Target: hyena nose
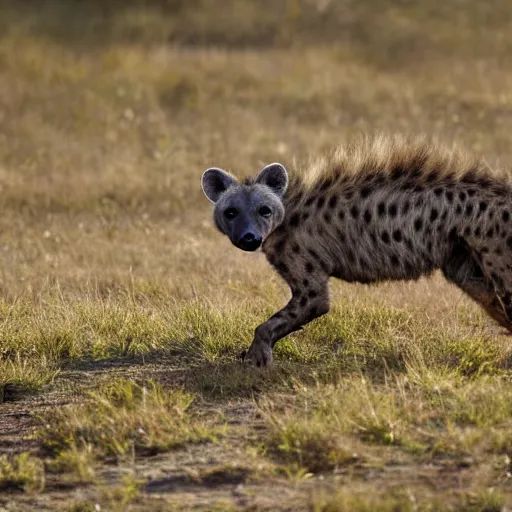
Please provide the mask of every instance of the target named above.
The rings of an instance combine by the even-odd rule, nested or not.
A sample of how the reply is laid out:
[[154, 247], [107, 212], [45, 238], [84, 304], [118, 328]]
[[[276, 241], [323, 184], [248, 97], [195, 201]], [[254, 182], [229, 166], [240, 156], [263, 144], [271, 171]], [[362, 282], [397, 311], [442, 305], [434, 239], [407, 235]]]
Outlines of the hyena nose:
[[262, 239], [253, 233], [249, 232], [243, 235], [238, 241], [238, 247], [245, 251], [254, 251], [259, 248], [262, 242]]
[[242, 238], [243, 242], [246, 243], [253, 243], [256, 238], [254, 234], [252, 233], [246, 233]]

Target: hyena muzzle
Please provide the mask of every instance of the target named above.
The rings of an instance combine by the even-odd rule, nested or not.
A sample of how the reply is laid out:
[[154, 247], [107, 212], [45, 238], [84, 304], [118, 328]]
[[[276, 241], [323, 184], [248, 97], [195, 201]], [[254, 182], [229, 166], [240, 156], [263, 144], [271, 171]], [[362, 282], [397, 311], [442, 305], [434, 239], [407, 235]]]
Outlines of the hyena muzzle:
[[208, 199], [214, 203], [214, 218], [217, 228], [242, 250], [253, 251], [261, 247], [268, 260], [289, 285], [292, 297], [286, 306], [257, 328], [245, 360], [260, 366], [270, 364], [275, 342], [329, 311], [328, 279], [333, 276], [349, 282], [371, 283], [385, 280], [416, 279], [437, 269], [483, 307], [491, 317], [512, 332], [512, 184], [505, 178], [492, 173], [480, 162], [454, 149], [449, 150], [421, 139], [407, 140], [401, 137], [378, 136], [359, 140], [346, 147], [337, 148], [330, 156], [317, 160], [289, 178], [284, 166], [276, 163], [265, 167], [255, 178], [241, 182], [220, 168], [210, 168], [202, 176], [202, 187]]

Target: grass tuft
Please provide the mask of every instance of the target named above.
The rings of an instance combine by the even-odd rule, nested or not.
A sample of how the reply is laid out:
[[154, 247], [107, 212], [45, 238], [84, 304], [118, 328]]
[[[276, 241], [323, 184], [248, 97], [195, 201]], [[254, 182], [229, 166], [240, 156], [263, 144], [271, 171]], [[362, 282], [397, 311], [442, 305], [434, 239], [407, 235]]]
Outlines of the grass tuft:
[[151, 380], [141, 386], [125, 379], [116, 379], [101, 386], [98, 390], [89, 392], [84, 403], [71, 405], [51, 414], [51, 422], [41, 430], [40, 435], [44, 447], [60, 457], [61, 461], [76, 461], [77, 455], [86, 452], [92, 453], [95, 459], [121, 458], [128, 456], [133, 452], [137, 455], [152, 454], [180, 447], [188, 443], [196, 443], [216, 440], [223, 430], [209, 425], [208, 422], [193, 418], [188, 411], [194, 397], [178, 389], [166, 390]]
[[0, 455], [0, 490], [8, 491], [17, 490], [22, 490], [28, 492], [39, 492], [43, 491], [45, 484], [45, 471], [42, 461], [25, 452], [18, 455], [10, 456]]
[[498, 492], [492, 489], [487, 489], [474, 493], [460, 493], [454, 501], [453, 496], [436, 496], [428, 498], [415, 496], [411, 489], [396, 488], [385, 491], [374, 491], [353, 493], [341, 490], [331, 493], [324, 493], [311, 499], [310, 512], [398, 512], [448, 512], [454, 510], [462, 510], [470, 512], [501, 512], [505, 503], [503, 496]]

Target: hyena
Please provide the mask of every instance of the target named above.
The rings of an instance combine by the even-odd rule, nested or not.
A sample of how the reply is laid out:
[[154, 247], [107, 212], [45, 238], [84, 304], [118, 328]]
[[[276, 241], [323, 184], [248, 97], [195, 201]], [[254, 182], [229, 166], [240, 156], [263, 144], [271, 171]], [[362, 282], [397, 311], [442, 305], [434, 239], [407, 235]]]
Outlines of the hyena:
[[372, 283], [384, 280], [417, 279], [440, 268], [445, 277], [478, 303], [501, 325], [512, 332], [512, 183], [488, 170], [482, 162], [458, 150], [445, 148], [421, 138], [409, 139], [381, 135], [357, 140], [309, 164], [304, 171], [288, 176], [286, 169], [279, 163], [269, 164], [254, 178], [241, 182], [220, 168], [210, 168], [202, 176], [202, 187], [209, 200], [214, 203], [214, 218], [217, 228], [228, 237], [234, 245], [245, 251], [255, 251], [261, 246], [269, 262], [286, 281], [291, 289], [291, 299], [285, 307], [255, 329], [255, 336], [244, 359], [260, 367], [272, 363], [272, 348], [277, 341], [329, 311], [328, 279], [334, 277], [350, 282]]

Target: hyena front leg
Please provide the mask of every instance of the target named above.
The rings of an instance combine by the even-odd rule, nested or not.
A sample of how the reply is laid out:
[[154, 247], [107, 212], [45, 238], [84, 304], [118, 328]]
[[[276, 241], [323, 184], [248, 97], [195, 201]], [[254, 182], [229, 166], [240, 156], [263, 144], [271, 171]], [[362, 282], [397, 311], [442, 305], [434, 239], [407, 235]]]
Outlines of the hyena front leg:
[[300, 286], [291, 287], [292, 297], [286, 306], [256, 328], [253, 341], [247, 353], [244, 357], [244, 361], [260, 366], [265, 366], [271, 364], [273, 359], [272, 350], [275, 343], [292, 332], [300, 330], [302, 326], [323, 315], [329, 311], [329, 298], [327, 276], [320, 281], [316, 280], [314, 284], [307, 279], [303, 279]]

